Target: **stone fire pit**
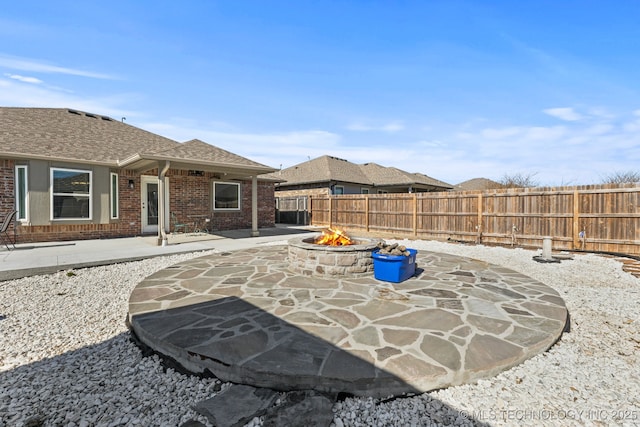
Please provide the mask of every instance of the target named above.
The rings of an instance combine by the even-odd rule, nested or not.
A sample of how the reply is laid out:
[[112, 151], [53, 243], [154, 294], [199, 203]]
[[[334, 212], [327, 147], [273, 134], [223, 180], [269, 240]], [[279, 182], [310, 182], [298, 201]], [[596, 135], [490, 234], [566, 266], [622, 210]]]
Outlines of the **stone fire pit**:
[[358, 277], [369, 275], [373, 272], [373, 260], [371, 255], [379, 240], [360, 237], [352, 237], [351, 240], [356, 244], [343, 246], [330, 246], [317, 244], [313, 241], [321, 234], [316, 234], [309, 237], [295, 238], [288, 241], [288, 261], [290, 270], [301, 275], [323, 277]]

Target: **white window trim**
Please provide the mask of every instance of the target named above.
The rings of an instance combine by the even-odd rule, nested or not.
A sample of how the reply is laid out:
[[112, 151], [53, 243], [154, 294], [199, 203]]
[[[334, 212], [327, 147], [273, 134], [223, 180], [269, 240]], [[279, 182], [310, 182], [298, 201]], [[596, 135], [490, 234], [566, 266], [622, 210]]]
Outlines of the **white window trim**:
[[[16, 165], [15, 170], [15, 198], [16, 196], [15, 205], [16, 209], [18, 212], [16, 219], [21, 222], [28, 222], [29, 214], [29, 200], [28, 193], [29, 195], [28, 187], [28, 165]], [[18, 179], [19, 175], [19, 170], [24, 170], [24, 200], [20, 201], [19, 187], [19, 183]], [[23, 202], [24, 206], [24, 217], [21, 217], [19, 207]]]
[[[80, 220], [87, 221], [92, 220], [92, 195], [93, 191], [92, 174], [92, 170], [74, 169], [51, 167], [50, 170], [50, 187], [49, 191], [50, 195], [50, 219], [53, 221], [76, 221]], [[53, 193], [54, 179], [54, 171], [77, 172], [84, 173], [88, 173], [89, 177], [89, 192], [88, 196], [85, 194], [61, 193]], [[88, 197], [89, 209], [89, 215], [85, 218], [81, 217], [73, 218], [54, 218], [54, 195], [65, 196], [71, 196], [75, 195], [83, 197]]]
[[369, 188], [361, 188], [361, 194], [370, 194], [370, 192]]
[[[213, 191], [212, 197], [213, 211], [241, 211], [242, 205], [241, 183], [235, 182], [213, 181], [212, 193]], [[236, 185], [237, 189], [238, 203], [238, 208], [216, 208], [216, 185], [218, 184]]]
[[[344, 186], [336, 185], [334, 187], [334, 195], [344, 195]], [[340, 193], [337, 192], [338, 187], [339, 188], [342, 189], [342, 192]]]
[[[110, 175], [110, 198], [109, 196], [110, 201], [109, 205], [110, 213], [110, 219], [119, 219], [119, 177], [117, 173], [112, 172]], [[114, 182], [114, 177], [115, 179], [115, 185]], [[115, 210], [115, 215], [113, 214]]]

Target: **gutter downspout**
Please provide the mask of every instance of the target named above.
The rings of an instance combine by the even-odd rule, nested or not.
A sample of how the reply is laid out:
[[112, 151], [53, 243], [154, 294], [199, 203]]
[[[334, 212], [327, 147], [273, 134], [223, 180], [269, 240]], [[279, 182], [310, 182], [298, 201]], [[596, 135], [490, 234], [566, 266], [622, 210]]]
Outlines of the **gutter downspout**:
[[160, 170], [159, 168], [158, 177], [159, 184], [158, 193], [158, 238], [157, 245], [163, 247], [168, 245], [168, 240], [165, 227], [165, 220], [166, 216], [165, 205], [165, 178], [168, 171], [170, 167], [170, 161], [165, 161], [165, 166]]
[[251, 236], [255, 237], [259, 236], [259, 230], [258, 225], [259, 227], [258, 212], [258, 198], [257, 177], [255, 174], [252, 178], [252, 227]]

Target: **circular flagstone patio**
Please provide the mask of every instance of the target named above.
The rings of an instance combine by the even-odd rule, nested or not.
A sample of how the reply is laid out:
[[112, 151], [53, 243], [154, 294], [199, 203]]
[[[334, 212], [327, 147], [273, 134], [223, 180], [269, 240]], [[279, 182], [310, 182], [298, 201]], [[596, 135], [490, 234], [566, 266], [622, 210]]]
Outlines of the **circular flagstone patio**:
[[550, 287], [517, 272], [476, 260], [439, 253], [418, 252], [416, 275], [401, 283], [382, 282], [370, 277], [332, 279], [302, 276], [288, 270], [287, 246], [267, 246], [258, 248], [204, 256], [169, 267], [146, 278], [132, 292], [129, 303], [129, 320], [132, 330], [140, 340], [158, 352], [170, 357], [192, 372], [210, 371], [221, 380], [280, 390], [306, 389], [378, 397], [421, 392], [470, 382], [492, 376], [546, 350], [559, 339], [568, 321], [568, 313], [562, 298]]

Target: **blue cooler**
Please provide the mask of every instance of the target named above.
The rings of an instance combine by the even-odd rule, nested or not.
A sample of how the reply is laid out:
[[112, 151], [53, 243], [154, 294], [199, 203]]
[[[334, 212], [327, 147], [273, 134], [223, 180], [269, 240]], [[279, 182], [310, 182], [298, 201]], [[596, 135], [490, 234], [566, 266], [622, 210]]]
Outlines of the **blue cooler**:
[[416, 263], [415, 262], [417, 251], [418, 250], [406, 248], [410, 252], [410, 256], [398, 255], [379, 254], [377, 249], [372, 252], [372, 255], [374, 267], [374, 277], [378, 280], [398, 283], [403, 281], [414, 275]]

